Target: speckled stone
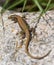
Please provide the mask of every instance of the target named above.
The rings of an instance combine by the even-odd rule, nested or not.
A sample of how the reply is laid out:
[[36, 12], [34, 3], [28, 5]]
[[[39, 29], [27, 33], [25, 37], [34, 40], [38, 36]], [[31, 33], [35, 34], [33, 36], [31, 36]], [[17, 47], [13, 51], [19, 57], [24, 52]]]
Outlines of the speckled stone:
[[[38, 12], [37, 14], [36, 12], [30, 13], [29, 12], [21, 13], [16, 12], [6, 11], [3, 15], [1, 19], [1, 14], [0, 17], [0, 65], [54, 65], [54, 11], [53, 10], [51, 11], [46, 12], [46, 14], [41, 17], [41, 20], [40, 18], [38, 25], [37, 22], [38, 22], [37, 19], [38, 21], [38, 17], [40, 13]], [[8, 20], [8, 16], [13, 15], [11, 14], [16, 14], [22, 17], [25, 17], [23, 19], [27, 22], [30, 27], [30, 29], [33, 28], [35, 28], [35, 32], [35, 36], [31, 31], [31, 36], [32, 36], [29, 46], [29, 51], [32, 55], [37, 56], [41, 56], [45, 54], [50, 50], [51, 50], [50, 54], [44, 58], [39, 60], [38, 59], [34, 59], [28, 56], [26, 52], [25, 53], [26, 38], [27, 37], [23, 38], [25, 36], [20, 33], [22, 30], [19, 25], [18, 23], [13, 23], [15, 22], [9, 19]], [[3, 18], [4, 25], [5, 31], [5, 35], [4, 37], [3, 33], [2, 18]], [[17, 49], [16, 46], [19, 45], [20, 47], [21, 43], [22, 45], [23, 43], [22, 48], [18, 49], [17, 53], [16, 50]], [[34, 27], [36, 26], [36, 23], [37, 25], [37, 28]], [[0, 9], [1, 11], [1, 6]]]

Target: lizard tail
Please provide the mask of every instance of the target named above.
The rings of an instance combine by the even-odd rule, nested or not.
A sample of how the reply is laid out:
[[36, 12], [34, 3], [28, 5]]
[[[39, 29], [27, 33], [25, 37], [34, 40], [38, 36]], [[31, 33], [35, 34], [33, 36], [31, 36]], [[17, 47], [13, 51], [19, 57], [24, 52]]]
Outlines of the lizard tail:
[[34, 56], [31, 54], [30, 53], [28, 48], [30, 40], [30, 36], [28, 31], [26, 37], [27, 38], [26, 45], [26, 52], [28, 55], [29, 56], [34, 59], [42, 59], [48, 55], [51, 51], [50, 49], [45, 55], [41, 56]]

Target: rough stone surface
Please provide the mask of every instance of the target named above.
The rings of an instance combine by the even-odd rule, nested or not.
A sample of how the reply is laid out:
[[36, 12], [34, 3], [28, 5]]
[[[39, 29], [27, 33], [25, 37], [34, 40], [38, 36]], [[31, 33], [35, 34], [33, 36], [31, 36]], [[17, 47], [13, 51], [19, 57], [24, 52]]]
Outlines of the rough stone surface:
[[[54, 65], [54, 11], [49, 11], [44, 15], [42, 15], [44, 16], [40, 18], [42, 19], [40, 19], [38, 25], [37, 22], [38, 22], [37, 19], [38, 21], [38, 17], [40, 13], [34, 13], [36, 12], [31, 13], [27, 12], [26, 13], [22, 13], [18, 12], [20, 13], [16, 12], [6, 11], [3, 15], [1, 19], [1, 14], [0, 17], [0, 65]], [[50, 50], [51, 50], [50, 54], [44, 58], [39, 60], [38, 59], [34, 59], [28, 56], [26, 52], [25, 53], [25, 48], [26, 38], [21, 38], [24, 36], [19, 33], [22, 31], [18, 23], [13, 23], [15, 22], [9, 19], [8, 20], [8, 16], [13, 15], [11, 14], [16, 14], [21, 16], [24, 17], [25, 21], [27, 22], [30, 27], [31, 28], [35, 28], [35, 33], [37, 34], [35, 36], [32, 31], [31, 33], [32, 37], [29, 45], [29, 50], [32, 55], [37, 56], [41, 56], [45, 54]], [[18, 49], [17, 53], [16, 50], [16, 44], [21, 45], [19, 44], [23, 44], [22, 48]], [[3, 17], [4, 26], [5, 30], [5, 34], [3, 34], [3, 33], [2, 19]], [[37, 28], [34, 27], [36, 26], [36, 23], [37, 25]], [[37, 43], [37, 38], [39, 40]]]

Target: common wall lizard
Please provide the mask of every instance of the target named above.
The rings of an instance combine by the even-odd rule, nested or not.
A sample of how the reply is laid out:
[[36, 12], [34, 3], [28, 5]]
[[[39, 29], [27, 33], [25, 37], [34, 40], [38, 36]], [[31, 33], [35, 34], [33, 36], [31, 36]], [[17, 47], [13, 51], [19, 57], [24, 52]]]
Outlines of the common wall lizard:
[[17, 20], [17, 21], [21, 28], [25, 33], [27, 39], [26, 42], [25, 49], [26, 47], [26, 52], [28, 55], [29, 56], [32, 58], [37, 59], [41, 59], [45, 57], [49, 54], [51, 50], [44, 55], [43, 56], [39, 56], [33, 57], [35, 56], [31, 55], [28, 48], [31, 37], [28, 26], [27, 25], [21, 16], [17, 15], [12, 15], [7, 18], [12, 19]]

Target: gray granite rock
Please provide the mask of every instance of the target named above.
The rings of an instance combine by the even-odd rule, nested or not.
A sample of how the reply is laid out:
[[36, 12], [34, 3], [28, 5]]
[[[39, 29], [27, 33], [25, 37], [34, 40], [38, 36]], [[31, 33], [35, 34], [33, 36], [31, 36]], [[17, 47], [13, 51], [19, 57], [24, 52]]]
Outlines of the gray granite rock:
[[[40, 19], [38, 25], [37, 22], [38, 22], [37, 19], [38, 21], [38, 17], [40, 13], [39, 12], [37, 13], [35, 12], [31, 13], [27, 12], [23, 13], [16, 12], [6, 11], [3, 15], [1, 19], [1, 14], [0, 16], [0, 65], [54, 65], [54, 11], [49, 11], [44, 15], [42, 15], [44, 16], [40, 18], [42, 19]], [[34, 59], [30, 57], [29, 57], [25, 51], [26, 37], [25, 38], [21, 38], [23, 37], [20, 33], [22, 30], [19, 25], [18, 23], [13, 23], [15, 22], [9, 19], [8, 20], [8, 16], [13, 15], [11, 14], [16, 14], [22, 17], [24, 17], [24, 19], [28, 24], [30, 27], [31, 28], [35, 28], [35, 32], [35, 36], [33, 33], [34, 32], [31, 32], [31, 36], [32, 36], [29, 46], [29, 51], [32, 55], [37, 56], [41, 56], [45, 54], [50, 50], [51, 50], [50, 54], [45, 57], [45, 58], [38, 60], [39, 59]], [[18, 49], [17, 53], [16, 51], [16, 47], [17, 43], [18, 45], [23, 44], [22, 47], [23, 48]], [[3, 31], [2, 20], [1, 20], [3, 18], [4, 25], [5, 31], [5, 38], [3, 35]], [[37, 28], [34, 27], [36, 26], [36, 23], [37, 25]], [[37, 41], [38, 38], [39, 41]]]

